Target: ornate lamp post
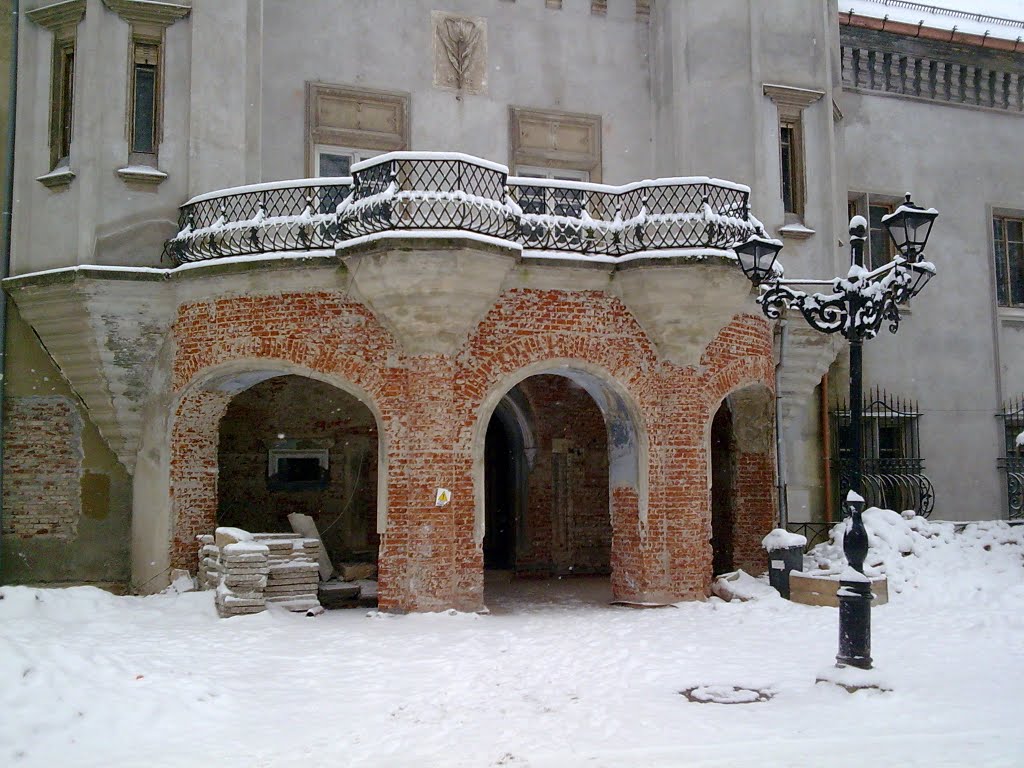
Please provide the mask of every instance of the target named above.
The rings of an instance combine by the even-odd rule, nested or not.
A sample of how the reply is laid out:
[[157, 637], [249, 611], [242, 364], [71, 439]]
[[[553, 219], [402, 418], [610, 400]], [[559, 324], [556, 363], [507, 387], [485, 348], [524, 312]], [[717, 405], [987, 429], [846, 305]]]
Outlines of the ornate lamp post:
[[[871, 669], [870, 642], [870, 584], [862, 570], [869, 543], [861, 516], [865, 503], [862, 495], [862, 344], [865, 339], [874, 338], [885, 321], [894, 334], [901, 320], [900, 306], [916, 296], [936, 273], [934, 265], [923, 260], [923, 251], [938, 211], [915, 206], [908, 195], [895, 212], [881, 219], [899, 254], [890, 262], [872, 270], [864, 268], [863, 251], [868, 222], [860, 215], [850, 220], [851, 265], [847, 276], [824, 280], [784, 280], [774, 265], [782, 243], [754, 236], [734, 248], [745, 275], [762, 289], [757, 300], [768, 319], [779, 319], [788, 308], [798, 310], [813, 328], [824, 333], [841, 333], [850, 345], [851, 450], [853, 465], [845, 507], [853, 520], [844, 538], [844, 551], [848, 564], [841, 577], [838, 665]], [[828, 287], [810, 294], [814, 286]]]

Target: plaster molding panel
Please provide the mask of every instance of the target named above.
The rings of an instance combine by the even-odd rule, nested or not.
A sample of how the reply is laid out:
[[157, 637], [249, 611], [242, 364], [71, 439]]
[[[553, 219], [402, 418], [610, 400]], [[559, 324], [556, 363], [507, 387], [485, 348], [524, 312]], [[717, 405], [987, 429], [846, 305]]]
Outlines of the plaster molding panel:
[[469, 94], [487, 94], [487, 21], [484, 17], [464, 16], [436, 11], [431, 11], [433, 50], [433, 85], [438, 88], [447, 89]]

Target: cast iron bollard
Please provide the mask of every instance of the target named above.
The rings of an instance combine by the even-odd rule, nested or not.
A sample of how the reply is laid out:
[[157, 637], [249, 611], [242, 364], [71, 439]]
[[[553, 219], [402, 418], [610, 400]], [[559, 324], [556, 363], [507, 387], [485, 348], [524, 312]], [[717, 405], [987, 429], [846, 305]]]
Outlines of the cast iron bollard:
[[837, 594], [839, 601], [839, 652], [836, 657], [837, 667], [850, 666], [866, 669], [872, 668], [870, 641], [871, 602], [873, 598], [870, 581], [864, 574], [863, 566], [868, 550], [868, 536], [861, 517], [866, 501], [852, 490], [847, 494], [846, 503], [851, 516], [851, 525], [844, 537], [843, 548], [848, 564], [840, 579], [840, 588]]

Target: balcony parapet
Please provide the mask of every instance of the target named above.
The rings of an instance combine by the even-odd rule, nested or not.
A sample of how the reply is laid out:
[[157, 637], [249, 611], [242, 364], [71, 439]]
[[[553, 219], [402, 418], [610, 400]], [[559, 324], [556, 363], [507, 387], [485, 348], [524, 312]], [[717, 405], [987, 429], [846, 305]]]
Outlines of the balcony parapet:
[[164, 256], [176, 264], [252, 254], [333, 249], [359, 239], [393, 233], [471, 233], [501, 240], [531, 256], [564, 256], [605, 262], [645, 256], [728, 254], [728, 250], [753, 234], [765, 234], [762, 225], [749, 213], [749, 187], [708, 177], [686, 177], [639, 181], [622, 186], [508, 176], [507, 167], [460, 153], [392, 152], [354, 165], [353, 176], [276, 182], [227, 189], [198, 196], [181, 206], [180, 232], [166, 243]]

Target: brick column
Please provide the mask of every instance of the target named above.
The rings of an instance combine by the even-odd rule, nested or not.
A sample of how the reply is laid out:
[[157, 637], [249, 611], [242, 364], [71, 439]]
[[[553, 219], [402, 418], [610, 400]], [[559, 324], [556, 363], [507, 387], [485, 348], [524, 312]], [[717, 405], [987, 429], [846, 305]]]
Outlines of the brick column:
[[[474, 504], [469, 447], [455, 446], [455, 437], [463, 416], [455, 412], [454, 359], [441, 355], [423, 355], [405, 359], [403, 368], [395, 371], [395, 385], [404, 393], [390, 445], [387, 526], [381, 538], [379, 562], [379, 605], [383, 610], [424, 611], [449, 609], [476, 610], [482, 607], [482, 552], [474, 537]], [[438, 487], [451, 490], [452, 498], [447, 506], [437, 506], [434, 501]]]

